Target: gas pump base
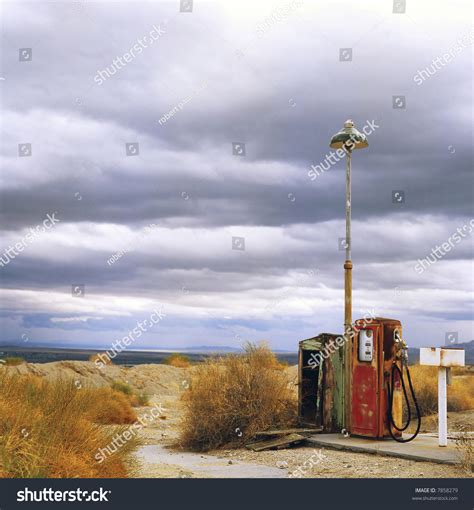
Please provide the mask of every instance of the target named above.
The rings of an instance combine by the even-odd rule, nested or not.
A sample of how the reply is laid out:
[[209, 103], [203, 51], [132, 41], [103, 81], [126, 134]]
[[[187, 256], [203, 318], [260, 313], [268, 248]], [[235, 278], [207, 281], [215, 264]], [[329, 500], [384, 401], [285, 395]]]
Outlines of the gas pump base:
[[440, 448], [438, 444], [438, 438], [424, 434], [420, 434], [416, 441], [407, 444], [403, 444], [387, 439], [379, 440], [371, 438], [354, 437], [356, 436], [346, 437], [341, 434], [323, 434], [310, 435], [306, 440], [309, 445], [319, 448], [331, 449], [359, 453], [363, 453], [398, 458], [408, 460], [444, 464], [459, 465], [459, 456], [455, 441], [448, 440], [448, 446], [444, 448]]

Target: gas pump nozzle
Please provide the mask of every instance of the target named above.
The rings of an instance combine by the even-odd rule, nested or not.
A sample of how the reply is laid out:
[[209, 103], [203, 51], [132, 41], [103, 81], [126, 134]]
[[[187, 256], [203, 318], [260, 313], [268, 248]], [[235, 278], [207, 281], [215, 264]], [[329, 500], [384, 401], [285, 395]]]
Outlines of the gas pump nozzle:
[[[421, 426], [421, 415], [412, 383], [408, 365], [408, 350], [407, 343], [401, 337], [400, 330], [394, 329], [394, 343], [396, 351], [396, 356], [401, 362], [401, 368], [397, 365], [396, 360], [393, 361], [391, 379], [391, 384], [389, 383], [387, 388], [389, 404], [388, 417], [389, 427], [389, 431], [393, 439], [403, 443], [411, 441], [417, 436]], [[397, 371], [399, 375], [405, 399], [408, 416], [406, 425], [401, 427], [397, 427], [392, 416], [393, 395], [395, 384], [394, 374]], [[409, 386], [417, 415], [417, 428], [414, 434], [410, 437], [406, 439], [399, 438], [394, 435], [392, 431], [392, 426], [397, 430], [401, 432], [407, 429], [411, 421], [411, 416], [410, 405], [406, 388], [403, 376], [403, 365], [405, 365]]]
[[393, 335], [394, 333], [394, 342], [396, 351], [396, 355], [398, 359], [402, 360], [402, 363], [404, 360], [408, 366], [408, 348], [406, 343], [401, 337], [400, 331], [397, 329], [395, 329]]

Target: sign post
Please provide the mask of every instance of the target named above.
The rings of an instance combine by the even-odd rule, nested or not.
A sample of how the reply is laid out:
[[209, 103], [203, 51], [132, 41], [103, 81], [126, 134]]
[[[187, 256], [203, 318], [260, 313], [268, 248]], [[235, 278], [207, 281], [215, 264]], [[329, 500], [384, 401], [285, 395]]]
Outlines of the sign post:
[[443, 447], [447, 446], [447, 372], [449, 369], [445, 367], [438, 367], [438, 412], [439, 442], [439, 446]]
[[447, 386], [448, 371], [452, 367], [458, 367], [465, 366], [465, 351], [461, 349], [450, 348], [450, 349], [430, 347], [432, 348], [420, 348], [420, 365], [434, 366], [438, 366], [438, 427], [439, 447], [445, 447], [448, 445], [447, 438]]

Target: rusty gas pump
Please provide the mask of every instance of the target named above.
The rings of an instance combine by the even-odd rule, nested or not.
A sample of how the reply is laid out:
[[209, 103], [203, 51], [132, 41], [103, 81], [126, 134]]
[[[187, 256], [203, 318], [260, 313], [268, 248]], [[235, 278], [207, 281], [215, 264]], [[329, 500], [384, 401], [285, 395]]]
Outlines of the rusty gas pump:
[[[350, 434], [378, 439], [390, 437], [399, 442], [408, 442], [415, 438], [421, 428], [421, 417], [408, 366], [407, 346], [402, 337], [402, 326], [399, 320], [383, 318], [376, 318], [369, 321], [365, 319], [356, 321], [354, 325], [354, 333], [352, 345], [351, 382], [351, 422]], [[409, 398], [403, 372], [406, 371], [409, 388], [417, 416], [418, 425], [415, 434], [408, 438], [403, 438], [402, 433], [410, 425], [412, 416]], [[406, 403], [407, 417], [406, 422], [403, 426], [403, 398]]]

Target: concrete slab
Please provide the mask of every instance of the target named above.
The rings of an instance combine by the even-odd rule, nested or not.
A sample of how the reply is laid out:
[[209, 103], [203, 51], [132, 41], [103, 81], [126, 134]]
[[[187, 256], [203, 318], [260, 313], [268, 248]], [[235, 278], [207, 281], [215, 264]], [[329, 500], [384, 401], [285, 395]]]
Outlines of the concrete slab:
[[307, 437], [307, 442], [323, 447], [356, 452], [369, 453], [386, 456], [391, 456], [409, 460], [420, 461], [425, 461], [443, 464], [455, 464], [459, 463], [459, 455], [455, 445], [454, 441], [448, 441], [448, 447], [438, 447], [438, 437], [421, 434], [411, 442], [407, 443], [398, 443], [390, 439], [384, 440], [374, 440], [355, 437], [345, 437], [340, 434], [320, 434]]

